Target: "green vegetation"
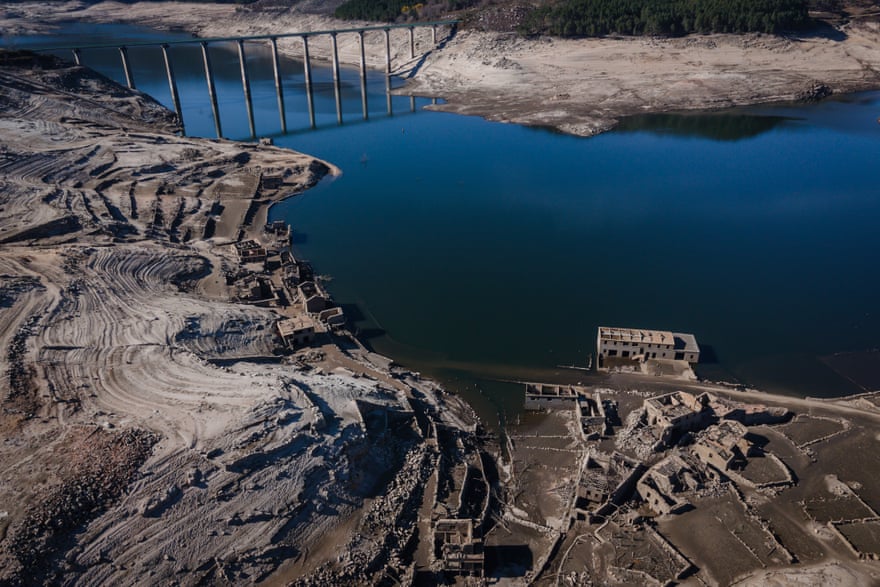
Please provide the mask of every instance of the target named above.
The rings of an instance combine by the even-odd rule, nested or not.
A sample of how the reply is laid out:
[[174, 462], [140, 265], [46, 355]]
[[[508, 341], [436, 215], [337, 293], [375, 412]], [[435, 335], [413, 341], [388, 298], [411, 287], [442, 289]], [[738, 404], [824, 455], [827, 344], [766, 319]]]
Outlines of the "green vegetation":
[[390, 22], [409, 19], [428, 20], [437, 19], [445, 13], [471, 7], [479, 0], [415, 0], [346, 0], [334, 13], [337, 18]]
[[409, 0], [349, 0], [337, 8], [335, 12], [335, 17], [343, 19], [353, 19], [377, 21], [394, 21], [402, 12], [402, 8], [409, 3]]
[[335, 16], [342, 19], [355, 19], [388, 22], [393, 22], [399, 19], [408, 17], [419, 18], [420, 14], [425, 9], [425, 4], [408, 0], [349, 0], [336, 9]]
[[758, 32], [772, 33], [801, 28], [808, 25], [807, 0], [559, 0], [561, 1], [535, 9], [519, 29], [525, 33], [545, 33], [557, 36], [599, 36], [616, 33], [630, 35], [681, 35], [693, 33], [725, 32], [729, 33]]

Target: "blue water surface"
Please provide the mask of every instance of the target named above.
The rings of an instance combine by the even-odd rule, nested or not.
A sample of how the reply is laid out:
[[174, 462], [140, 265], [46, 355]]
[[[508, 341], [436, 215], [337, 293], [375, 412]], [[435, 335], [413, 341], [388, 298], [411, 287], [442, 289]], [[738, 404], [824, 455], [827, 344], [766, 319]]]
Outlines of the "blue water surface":
[[[863, 390], [826, 367], [821, 358], [830, 354], [880, 348], [880, 315], [877, 308], [880, 201], [880, 92], [846, 96], [810, 105], [770, 105], [715, 113], [644, 116], [626, 120], [617, 131], [588, 139], [423, 109], [431, 100], [395, 97], [388, 115], [382, 75], [369, 74], [369, 121], [363, 121], [357, 69], [343, 70], [343, 125], [338, 125], [330, 70], [315, 69], [317, 131], [309, 129], [301, 62], [282, 60], [289, 133], [282, 135], [267, 45], [247, 44], [258, 136], [273, 136], [277, 144], [318, 156], [342, 168], [344, 174], [274, 208], [271, 216], [289, 221], [295, 229], [295, 251], [332, 278], [328, 286], [368, 343], [403, 363], [464, 387], [530, 370], [537, 374], [560, 365], [584, 365], [599, 325], [668, 329], [695, 333], [705, 352], [704, 374], [800, 395], [835, 395]], [[173, 49], [188, 135], [215, 135], [198, 46]], [[237, 55], [233, 45], [212, 47], [225, 136], [249, 140]], [[170, 107], [170, 96], [159, 51], [131, 49], [136, 85]], [[472, 400], [486, 410], [517, 411], [521, 399], [512, 388], [485, 385], [489, 396]], [[148, 34], [119, 25], [71, 25], [68, 34], [108, 40]], [[122, 82], [118, 52], [94, 50], [85, 62]]]

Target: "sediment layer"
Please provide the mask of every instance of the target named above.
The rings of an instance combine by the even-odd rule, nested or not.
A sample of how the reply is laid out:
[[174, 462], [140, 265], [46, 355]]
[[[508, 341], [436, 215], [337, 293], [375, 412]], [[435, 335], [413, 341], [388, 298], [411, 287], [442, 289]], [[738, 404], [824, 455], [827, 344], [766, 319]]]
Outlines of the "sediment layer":
[[[239, 302], [229, 278], [247, 273], [230, 252], [233, 241], [260, 235], [267, 205], [306, 189], [338, 169], [311, 157], [271, 146], [179, 137], [173, 116], [149, 97], [124, 89], [85, 68], [24, 54], [0, 54], [0, 340], [7, 351], [0, 359], [0, 491], [4, 496], [0, 521], [0, 582], [34, 584], [75, 581], [90, 584], [236, 584], [274, 576], [307, 580], [317, 571], [327, 580], [373, 583], [377, 576], [412, 573], [417, 511], [430, 496], [416, 492], [445, 448], [435, 437], [438, 425], [455, 431], [453, 445], [473, 444], [471, 411], [436, 387], [366, 351], [343, 331], [325, 334], [304, 350], [286, 351], [274, 331], [279, 309]], [[338, 551], [338, 544], [350, 544], [350, 555]], [[269, 173], [281, 181], [260, 182]]]

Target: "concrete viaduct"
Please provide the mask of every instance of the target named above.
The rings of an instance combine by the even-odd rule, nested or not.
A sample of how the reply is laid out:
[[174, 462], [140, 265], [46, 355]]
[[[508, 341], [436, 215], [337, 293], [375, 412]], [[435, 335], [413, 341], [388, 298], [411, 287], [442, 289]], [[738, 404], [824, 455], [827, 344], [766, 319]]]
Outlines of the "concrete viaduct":
[[282, 132], [288, 132], [284, 104], [284, 93], [279, 63], [277, 39], [299, 37], [302, 43], [304, 70], [310, 125], [315, 128], [315, 116], [309, 45], [311, 39], [318, 37], [328, 37], [330, 41], [332, 67], [337, 117], [338, 122], [342, 122], [340, 71], [337, 43], [337, 36], [343, 34], [356, 34], [359, 38], [360, 60], [360, 79], [363, 117], [368, 118], [366, 80], [367, 72], [364, 37], [367, 32], [380, 32], [384, 35], [386, 95], [390, 112], [392, 59], [390, 38], [392, 30], [402, 29], [408, 32], [410, 60], [415, 58], [415, 29], [420, 28], [430, 28], [433, 48], [438, 45], [438, 28], [446, 28], [450, 35], [460, 21], [454, 20], [398, 24], [329, 30], [231, 37], [199, 38], [179, 40], [137, 42], [124, 45], [112, 44], [98, 44], [73, 47], [49, 47], [32, 49], [39, 52], [71, 50], [76, 64], [83, 65], [83, 50], [116, 48], [119, 52], [126, 83], [129, 88], [136, 89], [128, 52], [129, 47], [159, 47], [162, 51], [167, 78], [174, 108], [179, 120], [183, 123], [182, 109], [170, 51], [172, 45], [193, 44], [200, 45], [215, 128], [218, 137], [222, 137], [219, 109], [210, 55], [208, 49], [210, 44], [225, 43], [236, 43], [240, 66], [241, 77], [251, 137], [256, 137], [250, 82], [245, 51], [245, 42], [266, 41], [271, 48], [276, 92]]

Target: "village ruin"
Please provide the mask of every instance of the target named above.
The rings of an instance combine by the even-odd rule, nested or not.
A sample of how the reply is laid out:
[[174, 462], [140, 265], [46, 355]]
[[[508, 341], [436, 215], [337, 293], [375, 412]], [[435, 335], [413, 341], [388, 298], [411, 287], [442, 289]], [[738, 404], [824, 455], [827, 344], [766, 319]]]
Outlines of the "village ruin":
[[525, 383], [524, 411], [493, 436], [460, 398], [364, 346], [347, 328], [345, 314], [328, 293], [321, 275], [290, 248], [292, 226], [268, 219], [268, 206], [336, 172], [331, 165], [268, 145], [187, 139], [160, 106], [75, 66], [21, 56], [0, 74], [4, 92], [2, 171], [0, 310], [5, 391], [0, 412], [3, 504], [0, 508], [0, 583], [239, 584], [261, 581], [300, 585], [672, 585], [839, 584], [865, 586], [880, 584], [880, 453], [877, 449], [880, 397], [876, 392], [833, 401], [770, 395], [736, 386], [695, 381], [691, 368], [702, 356], [693, 334], [602, 327], [597, 342], [599, 373], [562, 369], [554, 381]]
[[[704, 584], [728, 584], [751, 573], [782, 576], [802, 561], [823, 559], [807, 543], [819, 536], [834, 537], [832, 561], [843, 551], [849, 561], [874, 561], [877, 556], [877, 513], [861, 496], [862, 483], [842, 483], [832, 474], [821, 489], [802, 472], [817, 463], [815, 448], [853, 430], [848, 418], [802, 414], [781, 405], [761, 403], [763, 394], [689, 383], [688, 379], [658, 384], [655, 377], [639, 374], [625, 375], [625, 387], [525, 383], [524, 408], [534, 415], [513, 437], [509, 448], [521, 484], [524, 476], [537, 480], [554, 471], [564, 498], [534, 502], [523, 497], [514, 507], [519, 523], [541, 519], [547, 536], [554, 538], [545, 544], [544, 572], [533, 577], [537, 584], [579, 585], [596, 583], [670, 585], [695, 579]], [[543, 458], [543, 474], [535, 471], [538, 447], [557, 446], [558, 456]], [[718, 557], [716, 543], [730, 549], [730, 555]], [[803, 519], [800, 531], [791, 526], [792, 516]], [[639, 387], [663, 392], [637, 391]], [[806, 529], [817, 523], [815, 533]], [[555, 582], [541, 579], [556, 576]]]

